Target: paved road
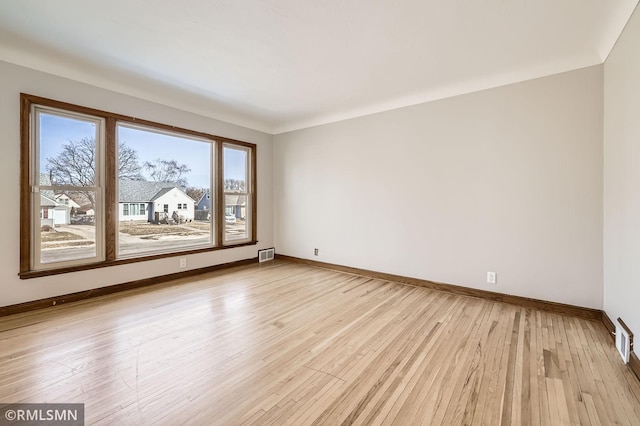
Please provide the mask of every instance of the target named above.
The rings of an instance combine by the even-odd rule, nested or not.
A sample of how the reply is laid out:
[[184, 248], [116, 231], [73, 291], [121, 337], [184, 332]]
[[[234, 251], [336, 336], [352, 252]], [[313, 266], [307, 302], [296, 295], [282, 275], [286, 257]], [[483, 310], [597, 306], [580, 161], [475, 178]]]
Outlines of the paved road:
[[[166, 251], [170, 249], [177, 249], [200, 245], [210, 244], [210, 235], [191, 235], [187, 236], [165, 235], [158, 234], [158, 239], [142, 238], [138, 236], [133, 236], [119, 232], [119, 256], [126, 257], [140, 253]], [[41, 254], [43, 263], [49, 263], [83, 259], [95, 257], [95, 244], [81, 246], [63, 247], [47, 247], [43, 244]], [[86, 225], [61, 225], [58, 230], [71, 232], [85, 238], [77, 241], [94, 241], [95, 235], [95, 227]], [[228, 240], [243, 239], [245, 234], [244, 224], [227, 225]], [[182, 227], [192, 231], [203, 232], [195, 228]]]

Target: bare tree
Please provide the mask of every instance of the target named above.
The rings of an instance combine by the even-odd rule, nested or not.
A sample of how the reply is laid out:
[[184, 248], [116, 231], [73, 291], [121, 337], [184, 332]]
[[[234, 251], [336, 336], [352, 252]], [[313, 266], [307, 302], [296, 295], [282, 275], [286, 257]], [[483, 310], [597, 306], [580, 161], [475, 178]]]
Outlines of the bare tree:
[[245, 189], [245, 182], [244, 180], [232, 179], [225, 179], [224, 184], [224, 189], [227, 191], [244, 191]]
[[152, 179], [157, 182], [170, 182], [175, 183], [179, 186], [183, 187], [187, 187], [187, 180], [184, 176], [192, 170], [185, 164], [180, 164], [175, 160], [166, 160], [158, 158], [151, 162], [147, 161], [144, 163], [144, 167]]
[[185, 191], [187, 195], [188, 195], [197, 202], [198, 202], [203, 195], [208, 192], [208, 188], [206, 188], [187, 187]]
[[[62, 151], [52, 158], [48, 158], [46, 168], [49, 172], [52, 185], [65, 185], [79, 187], [90, 187], [95, 186], [95, 172], [96, 166], [95, 143], [94, 139], [85, 137], [77, 141], [69, 141], [62, 146]], [[118, 178], [125, 179], [141, 180], [140, 168], [137, 151], [127, 146], [125, 142], [120, 142], [118, 152]], [[84, 191], [80, 191], [84, 195], [93, 207], [95, 207], [95, 195], [93, 191]]]
[[136, 150], [126, 145], [125, 141], [119, 143], [118, 152], [118, 179], [139, 180], [144, 180], [144, 178], [140, 172], [141, 168], [139, 162], [138, 154]]

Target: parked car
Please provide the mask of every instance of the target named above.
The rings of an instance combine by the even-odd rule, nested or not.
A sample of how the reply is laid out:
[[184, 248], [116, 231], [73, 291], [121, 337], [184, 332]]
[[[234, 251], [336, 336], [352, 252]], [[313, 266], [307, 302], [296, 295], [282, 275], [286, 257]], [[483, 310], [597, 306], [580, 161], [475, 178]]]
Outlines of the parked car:
[[225, 214], [225, 222], [229, 224], [235, 224], [236, 222], [236, 217], [232, 214], [229, 213]]

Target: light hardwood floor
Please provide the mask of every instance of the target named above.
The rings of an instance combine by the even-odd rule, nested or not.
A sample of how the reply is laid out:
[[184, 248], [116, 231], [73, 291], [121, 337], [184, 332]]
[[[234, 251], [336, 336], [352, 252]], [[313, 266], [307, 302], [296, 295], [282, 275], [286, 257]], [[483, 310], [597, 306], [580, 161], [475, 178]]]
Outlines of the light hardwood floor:
[[221, 424], [295, 424], [364, 424], [444, 424], [544, 424], [617, 424], [640, 425], [640, 383], [621, 361], [601, 323], [322, 269], [278, 261], [244, 267], [29, 313], [0, 318], [0, 402], [84, 402], [87, 424]]

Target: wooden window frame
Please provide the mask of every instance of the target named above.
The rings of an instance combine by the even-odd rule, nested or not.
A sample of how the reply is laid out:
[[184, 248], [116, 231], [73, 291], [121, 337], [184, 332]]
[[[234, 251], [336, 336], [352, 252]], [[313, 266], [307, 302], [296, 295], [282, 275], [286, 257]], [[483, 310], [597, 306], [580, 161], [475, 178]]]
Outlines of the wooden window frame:
[[[256, 153], [246, 147], [237, 148], [228, 143], [221, 143], [218, 149], [218, 156], [224, 157], [224, 148], [228, 147], [232, 149], [247, 150], [247, 161], [245, 175], [245, 188], [243, 192], [233, 191], [224, 191], [224, 182], [222, 186], [223, 190], [218, 198], [218, 202], [222, 204], [222, 212], [226, 217], [226, 195], [239, 195], [247, 197], [247, 201], [250, 205], [249, 207], [253, 206], [254, 200], [253, 196], [254, 190], [254, 175], [255, 171], [251, 165], [256, 161], [251, 157]], [[217, 222], [222, 224], [223, 232], [223, 238], [220, 242], [221, 245], [228, 246], [233, 246], [245, 243], [255, 238], [250, 227], [247, 230], [248, 236], [239, 240], [226, 240], [226, 218], [221, 222]], [[246, 212], [247, 215], [253, 215], [253, 209], [249, 208]], [[224, 180], [224, 158], [222, 158], [222, 175]], [[251, 224], [255, 220], [251, 217]]]
[[[20, 168], [20, 261], [19, 278], [26, 279], [146, 261], [233, 248], [257, 244], [257, 193], [256, 176], [257, 148], [255, 144], [142, 119], [23, 93], [20, 93], [20, 131], [21, 137]], [[215, 220], [211, 223], [215, 228], [215, 239], [209, 247], [202, 247], [124, 258], [117, 258], [118, 195], [117, 190], [117, 144], [116, 131], [118, 122], [135, 123], [160, 130], [175, 132], [208, 140], [213, 143], [212, 148], [220, 152], [223, 144], [235, 145], [250, 149], [250, 184], [251, 220], [250, 227], [251, 239], [238, 244], [224, 244], [224, 203], [220, 203], [220, 196], [214, 210]], [[32, 214], [32, 202], [30, 181], [32, 148], [31, 137], [31, 112], [34, 105], [53, 108], [74, 113], [79, 113], [105, 119], [104, 157], [104, 240], [104, 261], [47, 269], [32, 270], [32, 246], [34, 239], [32, 233]], [[223, 161], [222, 155], [215, 155], [212, 167], [215, 186], [209, 190], [215, 194], [224, 194]]]

